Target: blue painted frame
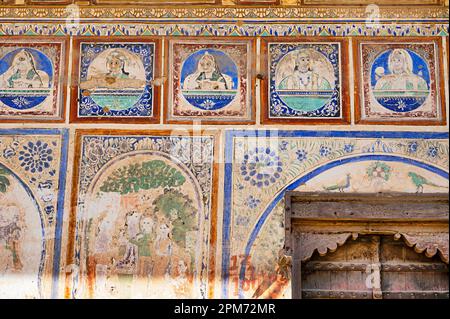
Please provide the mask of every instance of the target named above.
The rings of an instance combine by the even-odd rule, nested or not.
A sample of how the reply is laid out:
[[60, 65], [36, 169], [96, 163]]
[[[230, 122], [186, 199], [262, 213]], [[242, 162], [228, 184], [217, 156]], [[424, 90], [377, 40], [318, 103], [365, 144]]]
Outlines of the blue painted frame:
[[55, 230], [53, 263], [52, 286], [51, 298], [57, 298], [58, 290], [59, 269], [61, 256], [61, 246], [62, 230], [64, 209], [65, 191], [66, 184], [67, 164], [68, 155], [69, 133], [68, 129], [0, 129], [0, 136], [5, 135], [54, 135], [61, 136], [61, 154], [58, 185], [57, 210]]
[[[230, 244], [231, 200], [232, 189], [233, 159], [233, 141], [234, 137], [337, 137], [360, 138], [397, 138], [420, 139], [449, 139], [449, 133], [445, 132], [441, 133], [427, 132], [395, 132], [391, 131], [383, 132], [353, 131], [289, 131], [267, 130], [232, 130], [225, 133], [225, 176], [229, 176], [224, 180], [224, 201], [223, 220], [222, 243], [222, 298], [228, 298]], [[414, 160], [396, 155], [384, 155], [366, 154], [338, 160], [328, 163], [301, 177], [280, 191], [276, 197], [267, 208], [261, 216], [252, 232], [249, 240], [246, 245], [245, 254], [248, 255], [258, 234], [264, 223], [274, 207], [283, 197], [285, 192], [294, 189], [299, 185], [331, 168], [348, 163], [369, 160], [380, 160], [402, 162], [424, 168], [445, 178], [449, 179], [449, 173], [439, 168]], [[239, 298], [243, 298], [242, 287], [242, 282], [245, 277], [245, 260], [240, 268], [239, 277]]]

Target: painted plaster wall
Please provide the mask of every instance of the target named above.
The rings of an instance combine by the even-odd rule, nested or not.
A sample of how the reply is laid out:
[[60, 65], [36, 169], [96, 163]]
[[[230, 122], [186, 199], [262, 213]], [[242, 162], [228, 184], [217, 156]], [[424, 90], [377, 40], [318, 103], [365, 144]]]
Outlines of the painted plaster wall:
[[[58, 297], [62, 298], [117, 297], [212, 297], [238, 298], [267, 297], [263, 292], [273, 284], [280, 284], [280, 291], [272, 297], [290, 298], [289, 282], [280, 280], [276, 262], [284, 240], [282, 195], [285, 190], [364, 192], [448, 192], [448, 85], [439, 94], [444, 103], [446, 125], [404, 123], [404, 119], [393, 125], [357, 124], [355, 93], [356, 74], [353, 47], [357, 35], [377, 37], [396, 34], [407, 40], [410, 36], [437, 37], [441, 42], [443, 84], [448, 82], [448, 22], [444, 19], [448, 12], [440, 13], [444, 18], [428, 20], [431, 10], [419, 16], [426, 22], [397, 21], [400, 11], [390, 13], [391, 21], [376, 29], [368, 28], [363, 17], [349, 23], [345, 20], [307, 21], [308, 11], [292, 25], [284, 23], [296, 18], [294, 13], [276, 13], [267, 24], [248, 10], [245, 23], [235, 22], [240, 16], [217, 22], [210, 16], [204, 16], [202, 22], [190, 21], [189, 12], [177, 13], [179, 21], [153, 17], [138, 23], [125, 20], [121, 25], [104, 20], [109, 12], [102, 13], [95, 22], [82, 22], [78, 31], [64, 29], [64, 21], [51, 23], [36, 18], [11, 22], [12, 12], [1, 13], [0, 43], [12, 35], [26, 35], [31, 40], [38, 35], [110, 35], [109, 40], [132, 35], [205, 37], [213, 35], [242, 37], [249, 36], [254, 39], [256, 52], [249, 61], [255, 64], [254, 77], [266, 62], [261, 49], [262, 40], [269, 35], [320, 37], [349, 36], [348, 51], [344, 52], [349, 68], [347, 75], [348, 100], [341, 105], [349, 111], [349, 123], [330, 124], [326, 119], [318, 119], [313, 124], [306, 122], [262, 124], [262, 81], [256, 80], [252, 90], [255, 106], [254, 125], [211, 124], [194, 127], [188, 124], [167, 124], [164, 120], [169, 108], [164, 99], [158, 101], [160, 112], [156, 123], [70, 123], [70, 96], [65, 97], [64, 122], [57, 123], [0, 122], [0, 171], [8, 180], [8, 191], [0, 193], [3, 226], [14, 225], [21, 230], [15, 235], [3, 235], [0, 295], [10, 293], [2, 288], [11, 283], [18, 288], [10, 291], [18, 297]], [[152, 177], [142, 166], [169, 168], [172, 175], [156, 184], [128, 190], [108, 179], [118, 175], [117, 170], [139, 165], [140, 174]], [[68, 47], [67, 81], [63, 80], [62, 86], [72, 86], [74, 45], [72, 38]], [[130, 239], [144, 238], [146, 226], [150, 228], [149, 251], [143, 254]], [[170, 138], [171, 132], [176, 135], [194, 129], [194, 137]], [[174, 221], [181, 219], [190, 224], [176, 233]], [[416, 185], [410, 173], [424, 177], [428, 183]], [[139, 256], [137, 264], [127, 263], [133, 254]], [[117, 241], [111, 244], [100, 239], [113, 236]], [[41, 246], [41, 254], [25, 256], [27, 251], [37, 251]], [[180, 212], [172, 220], [170, 207]], [[28, 277], [32, 278], [29, 289], [23, 282]], [[161, 74], [167, 74], [166, 66], [161, 62]], [[169, 55], [163, 44], [161, 58]], [[170, 83], [166, 81], [160, 89], [163, 93]], [[164, 170], [156, 170], [158, 177], [165, 176]], [[256, 167], [260, 159], [264, 159], [264, 165]], [[164, 225], [170, 227], [168, 236]]]

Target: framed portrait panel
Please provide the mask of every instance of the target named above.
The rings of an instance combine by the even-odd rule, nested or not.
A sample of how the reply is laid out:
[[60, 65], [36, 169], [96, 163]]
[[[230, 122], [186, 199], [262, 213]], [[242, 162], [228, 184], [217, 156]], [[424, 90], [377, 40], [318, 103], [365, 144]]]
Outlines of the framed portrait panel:
[[261, 98], [262, 104], [261, 121], [265, 124], [287, 124], [291, 123], [314, 124], [320, 123], [335, 124], [345, 124], [349, 122], [348, 64], [347, 56], [348, 52], [348, 41], [343, 38], [318, 37], [305, 39], [299, 38], [263, 38], [261, 48], [261, 67], [263, 76], [261, 90]]
[[68, 37], [45, 37], [9, 36], [3, 38], [0, 44], [0, 122], [64, 122], [67, 75]]
[[160, 87], [154, 84], [156, 79], [160, 76], [159, 59], [161, 42], [158, 38], [128, 37], [113, 38], [109, 37], [76, 37], [74, 40], [71, 105], [70, 122], [114, 122], [155, 123], [159, 122]]
[[165, 90], [166, 110], [164, 118], [165, 123], [191, 123], [195, 121], [200, 121], [205, 124], [249, 124], [254, 123], [255, 115], [254, 96], [255, 50], [254, 39], [246, 38], [185, 38], [181, 39], [169, 38], [166, 47], [166, 68], [168, 72], [168, 80]]
[[442, 50], [442, 40], [437, 37], [411, 38], [359, 38], [355, 39], [353, 48], [355, 65], [355, 108], [356, 122], [360, 124], [386, 124], [409, 125], [445, 125], [445, 113], [444, 82]]

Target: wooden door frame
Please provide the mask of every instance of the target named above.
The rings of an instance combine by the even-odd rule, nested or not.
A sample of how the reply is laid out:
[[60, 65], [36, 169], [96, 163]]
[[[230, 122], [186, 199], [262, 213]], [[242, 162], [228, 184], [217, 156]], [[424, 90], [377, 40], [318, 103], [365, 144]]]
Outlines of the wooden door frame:
[[350, 238], [355, 239], [360, 235], [391, 235], [398, 240], [402, 238], [409, 247], [413, 247], [417, 253], [424, 253], [428, 258], [438, 254], [445, 263], [449, 264], [449, 199], [447, 193], [420, 194], [402, 193], [358, 193], [354, 194], [340, 193], [310, 193], [293, 191], [285, 193], [285, 254], [292, 257], [292, 298], [300, 300], [302, 291], [301, 282], [301, 262], [308, 261], [316, 250], [322, 256], [334, 251], [341, 246]]

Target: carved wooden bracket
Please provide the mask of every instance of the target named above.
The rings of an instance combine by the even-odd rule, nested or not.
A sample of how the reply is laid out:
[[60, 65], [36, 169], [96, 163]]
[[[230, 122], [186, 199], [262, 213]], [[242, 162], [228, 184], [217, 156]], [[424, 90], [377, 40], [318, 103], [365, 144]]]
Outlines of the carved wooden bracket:
[[301, 261], [306, 261], [310, 259], [316, 249], [320, 256], [324, 256], [329, 252], [334, 252], [340, 246], [341, 246], [351, 237], [355, 240], [358, 236], [358, 234], [349, 232], [341, 233], [318, 233], [300, 232], [296, 232], [295, 237], [300, 244], [301, 245], [300, 254]]
[[[317, 250], [320, 256], [325, 256], [327, 253], [336, 251], [338, 247], [343, 245], [351, 236], [354, 240], [358, 238], [358, 233], [347, 232], [341, 233], [330, 233], [326, 232], [322, 233], [312, 232], [302, 232], [296, 231], [294, 235], [296, 240], [300, 245], [300, 255], [301, 261], [306, 261], [311, 258], [315, 250]], [[395, 233], [395, 239], [399, 240], [402, 236], [407, 245], [414, 248], [417, 253], [425, 253], [426, 256], [430, 258], [434, 256], [439, 252], [440, 257], [445, 263], [449, 264], [449, 240], [448, 233]]]
[[413, 247], [416, 252], [419, 253], [425, 252], [425, 255], [430, 258], [434, 256], [439, 252], [441, 259], [447, 264], [449, 264], [449, 233], [400, 233], [395, 235], [395, 239], [399, 239], [402, 235], [405, 242], [409, 247]]

